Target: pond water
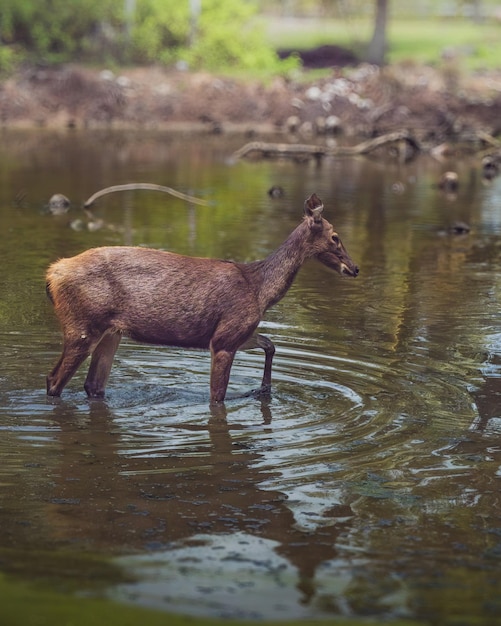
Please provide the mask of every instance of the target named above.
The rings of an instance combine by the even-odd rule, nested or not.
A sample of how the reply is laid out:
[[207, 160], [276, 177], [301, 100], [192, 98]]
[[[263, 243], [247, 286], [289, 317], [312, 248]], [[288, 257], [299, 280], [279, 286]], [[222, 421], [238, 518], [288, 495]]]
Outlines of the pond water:
[[[491, 624], [501, 611], [501, 178], [485, 184], [476, 160], [442, 163], [423, 157], [406, 166], [377, 159], [348, 159], [322, 162], [258, 161], [231, 162], [228, 158], [245, 138], [110, 132], [5, 132], [0, 147], [1, 298], [0, 303], [0, 571], [68, 593], [102, 597], [194, 616], [261, 618], [409, 618], [433, 624]], [[251, 260], [262, 258], [279, 245], [301, 220], [304, 198], [316, 191], [361, 273], [356, 280], [342, 277], [311, 261], [302, 269], [286, 298], [268, 313], [260, 328], [277, 346], [271, 397], [260, 399], [245, 395], [260, 383], [264, 358], [260, 351], [237, 354], [224, 409], [209, 409], [209, 354], [122, 342], [116, 357], [105, 401], [88, 401], [82, 388], [86, 366], [69, 383], [60, 402], [46, 400], [45, 377], [59, 356], [62, 335], [45, 292], [44, 270], [51, 261], [97, 245], [142, 244], [198, 256]], [[98, 201], [91, 217], [80, 210], [84, 200], [102, 187], [134, 181], [164, 184], [210, 201], [204, 208], [158, 193], [142, 191], [110, 195]], [[452, 167], [459, 173], [460, 187], [454, 198], [435, 188], [440, 173]], [[55, 217], [44, 210], [50, 195], [64, 192], [74, 203], [69, 213]], [[446, 228], [459, 219], [471, 225], [469, 235], [449, 234]], [[271, 199], [266, 192], [273, 184], [284, 187], [284, 198]]]

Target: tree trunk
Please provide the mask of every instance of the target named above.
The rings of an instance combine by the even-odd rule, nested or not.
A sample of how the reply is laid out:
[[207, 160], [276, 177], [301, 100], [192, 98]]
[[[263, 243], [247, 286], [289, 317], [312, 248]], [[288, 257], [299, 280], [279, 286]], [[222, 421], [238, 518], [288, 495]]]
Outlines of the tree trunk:
[[375, 24], [373, 36], [368, 48], [367, 58], [368, 62], [378, 65], [383, 65], [385, 61], [385, 56], [387, 44], [386, 37], [386, 30], [388, 11], [388, 4], [389, 0], [376, 0], [376, 7]]
[[472, 17], [473, 21], [477, 23], [481, 23], [483, 20], [483, 13], [481, 3], [482, 5], [481, 0], [473, 0], [472, 5], [473, 12], [472, 13]]

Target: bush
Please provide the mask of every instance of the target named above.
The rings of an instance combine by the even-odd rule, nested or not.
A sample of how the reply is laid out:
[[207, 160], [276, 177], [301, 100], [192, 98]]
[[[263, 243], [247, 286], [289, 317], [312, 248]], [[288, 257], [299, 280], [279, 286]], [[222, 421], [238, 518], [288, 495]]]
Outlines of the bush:
[[75, 60], [92, 50], [92, 39], [98, 30], [101, 23], [112, 18], [116, 3], [112, 0], [2, 0], [0, 7], [0, 39], [3, 44], [13, 45], [20, 55], [46, 62], [53, 62]]
[[138, 0], [137, 20], [133, 32], [133, 56], [135, 60], [146, 62], [160, 62], [167, 64], [182, 60], [193, 68], [218, 69], [236, 66], [250, 70], [263, 69], [271, 70], [287, 69], [296, 65], [294, 60], [280, 61], [272, 47], [268, 44], [256, 18], [257, 6], [254, 1], [230, 0], [203, 0], [201, 14], [195, 26], [192, 22], [188, 2], [167, 2], [163, 0]]
[[[136, 9], [128, 24], [128, 16], [124, 15], [124, 2], [116, 0], [3, 0], [0, 4], [0, 44], [7, 45], [9, 50], [16, 50], [19, 58], [25, 57], [45, 62], [92, 61], [172, 64], [182, 60], [193, 68], [204, 68], [212, 70], [234, 67], [253, 70], [285, 70], [298, 64], [295, 60], [280, 61], [260, 30], [256, 16], [257, 4], [255, 0], [201, 0], [202, 11], [195, 25], [190, 14], [190, 3], [186, 0], [136, 0]], [[0, 69], [3, 59], [7, 65], [7, 53], [0, 55]]]

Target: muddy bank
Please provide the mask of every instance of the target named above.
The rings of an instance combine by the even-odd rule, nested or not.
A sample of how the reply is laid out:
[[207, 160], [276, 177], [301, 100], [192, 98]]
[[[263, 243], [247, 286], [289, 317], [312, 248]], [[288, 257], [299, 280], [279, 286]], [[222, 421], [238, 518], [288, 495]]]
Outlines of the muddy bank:
[[463, 76], [453, 65], [440, 71], [414, 65], [379, 68], [368, 64], [333, 70], [328, 78], [311, 82], [304, 73], [295, 80], [277, 78], [266, 84], [199, 73], [163, 70], [159, 68], [129, 68], [117, 74], [107, 70], [97, 70], [74, 66], [51, 68], [29, 67], [0, 82], [0, 122], [5, 127], [67, 127], [88, 128], [105, 127], [198, 129], [213, 132], [227, 132], [235, 129], [258, 133], [286, 130], [308, 137], [317, 133], [341, 133], [346, 136], [371, 137], [405, 128], [421, 139], [436, 143], [452, 139], [468, 140], [481, 131], [494, 137], [501, 133], [501, 73]]

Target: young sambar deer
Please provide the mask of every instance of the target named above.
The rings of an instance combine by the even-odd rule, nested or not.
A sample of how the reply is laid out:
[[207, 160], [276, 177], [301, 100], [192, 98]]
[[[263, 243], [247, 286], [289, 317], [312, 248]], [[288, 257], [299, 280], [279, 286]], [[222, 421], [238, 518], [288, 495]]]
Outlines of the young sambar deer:
[[304, 218], [282, 245], [264, 260], [244, 263], [205, 258], [196, 258], [158, 250], [136, 247], [101, 247], [88, 250], [74, 257], [59, 260], [50, 266], [47, 273], [47, 291], [63, 330], [63, 353], [47, 379], [47, 395], [58, 397], [87, 356], [92, 355], [84, 387], [89, 398], [103, 398], [116, 350], [123, 336], [144, 343], [211, 350], [210, 403], [222, 402], [225, 398], [235, 351], [256, 348], [264, 349], [265, 360], [261, 391], [270, 390], [272, 364], [275, 348], [269, 339], [255, 332], [265, 312], [286, 294], [300, 268], [307, 259], [314, 258], [341, 274], [356, 277], [359, 270], [350, 258], [333, 226], [322, 217], [323, 203], [314, 193], [304, 203]]

